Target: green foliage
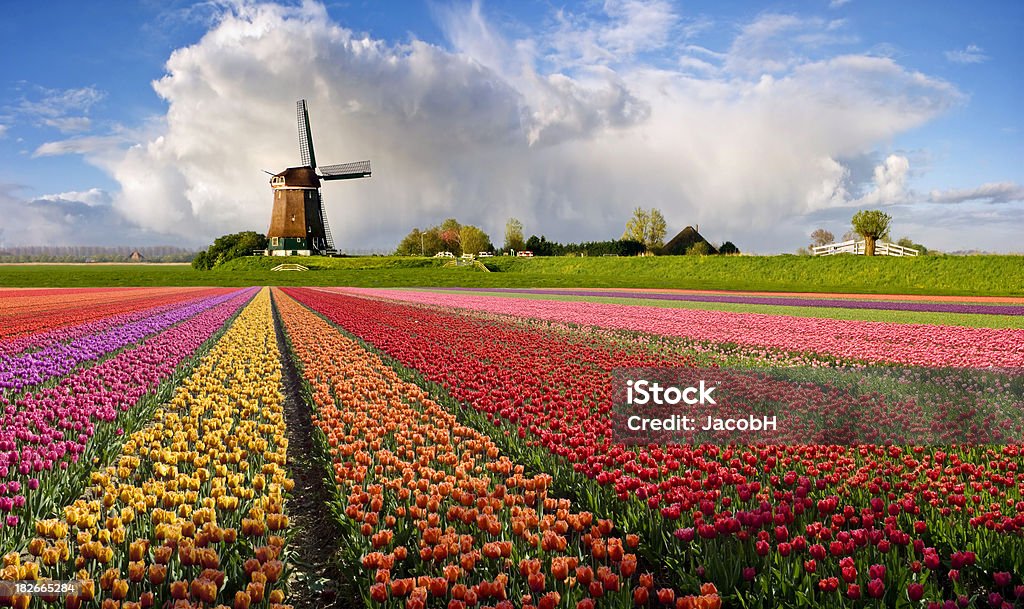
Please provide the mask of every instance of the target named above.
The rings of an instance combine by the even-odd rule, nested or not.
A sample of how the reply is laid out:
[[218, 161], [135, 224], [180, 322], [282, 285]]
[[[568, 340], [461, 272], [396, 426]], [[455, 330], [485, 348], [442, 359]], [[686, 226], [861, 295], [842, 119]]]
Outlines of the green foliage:
[[394, 253], [399, 256], [408, 256], [421, 255], [425, 254], [424, 239], [424, 233], [418, 228], [414, 228], [399, 244]]
[[464, 253], [477, 254], [484, 251], [490, 252], [494, 249], [489, 237], [483, 230], [478, 227], [470, 225], [463, 225], [460, 230], [460, 244]]
[[246, 231], [218, 237], [207, 250], [196, 255], [192, 262], [192, 267], [198, 270], [209, 270], [236, 258], [252, 255], [253, 250], [262, 250], [267, 248], [268, 241], [265, 235], [251, 231]]
[[655, 208], [648, 210], [638, 207], [634, 210], [633, 215], [627, 224], [621, 240], [629, 240], [643, 243], [649, 252], [663, 247], [666, 234], [666, 222], [661, 212]]
[[431, 227], [424, 231], [416, 227], [401, 241], [396, 249], [395, 254], [399, 256], [418, 256], [422, 255], [430, 257], [442, 251], [449, 251], [457, 256], [465, 252], [476, 254], [480, 251], [488, 251], [493, 250], [489, 236], [478, 227], [469, 225], [461, 225], [455, 218], [448, 218], [441, 225]]
[[913, 242], [908, 236], [904, 236], [895, 243], [900, 246], [912, 248], [918, 250], [919, 254], [924, 255], [929, 254], [929, 250], [925, 246], [918, 243]]
[[[585, 257], [546, 257], [526, 259], [500, 255], [485, 261], [492, 273], [463, 273], [444, 268], [442, 259], [371, 256], [344, 258], [310, 257], [246, 257], [234, 259], [208, 272], [196, 272], [186, 264], [174, 265], [0, 265], [0, 285], [11, 287], [162, 286], [191, 285], [249, 286], [253, 285], [390, 286], [565, 287], [609, 287], [948, 295], [983, 295], [1024, 296], [1024, 256], [932, 256], [908, 258], [847, 256], [809, 257], [788, 256], [628, 257], [605, 257], [591, 253]], [[279, 263], [301, 263], [312, 270], [304, 273], [270, 272]]]
[[741, 253], [738, 247], [730, 241], [727, 241], [718, 248], [720, 254], [725, 255], [736, 255]]
[[515, 218], [509, 218], [506, 223], [505, 234], [504, 251], [507, 252], [511, 250], [520, 251], [525, 249], [523, 226], [522, 222]]
[[879, 239], [887, 238], [892, 217], [886, 213], [879, 210], [861, 210], [855, 213], [851, 221], [852, 229], [859, 235], [866, 238]]
[[543, 235], [539, 238], [534, 235], [525, 242], [525, 249], [531, 251], [537, 256], [636, 256], [642, 254], [645, 250], [644, 243], [632, 240], [617, 240], [563, 244], [547, 240]]
[[710, 254], [710, 248], [706, 242], [702, 241], [697, 241], [687, 250], [686, 254], [694, 256], [706, 256]]
[[854, 214], [851, 223], [853, 230], [865, 239], [865, 255], [874, 256], [875, 242], [879, 239], [888, 239], [889, 229], [892, 218], [886, 213], [879, 210], [860, 210]]

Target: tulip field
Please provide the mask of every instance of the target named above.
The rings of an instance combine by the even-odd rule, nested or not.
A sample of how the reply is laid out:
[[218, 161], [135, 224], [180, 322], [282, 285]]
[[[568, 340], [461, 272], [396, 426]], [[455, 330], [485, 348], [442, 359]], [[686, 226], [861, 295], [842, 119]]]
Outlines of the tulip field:
[[[0, 607], [282, 609], [286, 607], [450, 608], [654, 608], [789, 607], [1024, 608], [1024, 307], [1020, 302], [645, 292], [644, 291], [254, 288], [0, 289]], [[721, 440], [627, 442], [619, 433], [611, 400], [619, 370], [674, 369], [723, 382], [722, 402], [745, 413], [776, 408], [788, 428], [751, 442], [738, 433]], [[928, 316], [929, 323], [887, 320], [889, 312]]]

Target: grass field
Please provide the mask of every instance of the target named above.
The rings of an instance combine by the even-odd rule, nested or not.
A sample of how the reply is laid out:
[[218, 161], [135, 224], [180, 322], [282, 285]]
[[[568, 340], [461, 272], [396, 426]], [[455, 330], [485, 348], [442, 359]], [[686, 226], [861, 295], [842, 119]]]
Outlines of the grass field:
[[1024, 328], [1024, 316], [1014, 315], [966, 314], [942, 312], [918, 312], [891, 310], [869, 310], [821, 307], [809, 307], [703, 302], [672, 301], [625, 297], [621, 298], [596, 296], [572, 296], [491, 292], [474, 292], [467, 293], [476, 296], [482, 295], [571, 302], [587, 302], [695, 310], [710, 310], [741, 313], [754, 313], [800, 317], [883, 322], [962, 326], [988, 328]]
[[[438, 287], [447, 286], [488, 287], [607, 287], [747, 290], [759, 291], [1018, 296], [1024, 295], [1024, 256], [987, 256], [902, 258], [843, 256], [820, 258], [789, 256], [582, 258], [562, 257], [529, 259], [498, 257], [487, 260], [490, 273], [468, 268], [442, 268], [442, 260], [390, 257], [320, 258], [243, 258], [212, 271], [196, 271], [187, 266], [141, 265], [0, 265], [0, 287], [208, 285], [231, 286], [260, 285], [341, 285], [375, 287], [402, 286]], [[311, 268], [310, 272], [272, 272], [268, 269], [283, 262], [298, 262]]]

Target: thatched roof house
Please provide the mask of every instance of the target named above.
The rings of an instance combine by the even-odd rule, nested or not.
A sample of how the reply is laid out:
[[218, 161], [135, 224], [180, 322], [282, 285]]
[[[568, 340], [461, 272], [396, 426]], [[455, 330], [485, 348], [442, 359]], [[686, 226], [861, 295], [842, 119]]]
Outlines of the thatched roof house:
[[662, 249], [662, 253], [666, 255], [685, 255], [690, 248], [696, 243], [701, 242], [707, 244], [709, 254], [717, 254], [718, 250], [698, 232], [699, 224], [697, 228], [687, 226], [668, 242]]
[[139, 262], [144, 260], [144, 256], [137, 250], [133, 250], [131, 254], [129, 255], [129, 259], [134, 262]]

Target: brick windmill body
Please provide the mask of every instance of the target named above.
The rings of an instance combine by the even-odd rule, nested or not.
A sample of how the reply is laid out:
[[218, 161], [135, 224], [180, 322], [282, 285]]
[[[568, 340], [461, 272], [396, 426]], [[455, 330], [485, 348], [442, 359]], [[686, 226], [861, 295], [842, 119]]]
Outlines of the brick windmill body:
[[273, 193], [273, 207], [270, 225], [267, 235], [269, 243], [267, 253], [272, 256], [303, 255], [329, 255], [337, 253], [326, 215], [320, 190], [321, 181], [344, 180], [371, 177], [370, 161], [363, 161], [320, 167], [318, 172], [315, 158], [307, 108], [305, 100], [299, 100], [297, 104], [299, 147], [302, 166], [291, 167], [273, 176], [270, 181]]

